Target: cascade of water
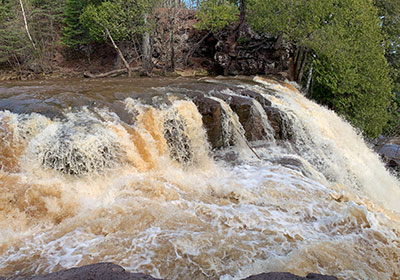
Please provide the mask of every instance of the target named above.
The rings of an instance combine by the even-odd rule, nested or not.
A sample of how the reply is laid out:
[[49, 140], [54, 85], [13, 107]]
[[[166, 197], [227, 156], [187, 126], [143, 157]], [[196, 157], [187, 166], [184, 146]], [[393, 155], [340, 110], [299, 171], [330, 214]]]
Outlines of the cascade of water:
[[222, 125], [223, 131], [224, 146], [229, 147], [227, 146], [235, 145], [242, 148], [246, 148], [245, 137], [244, 138], [245, 132], [243, 127], [239, 121], [238, 117], [232, 110], [226, 102], [219, 98], [214, 96], [210, 96], [210, 98], [220, 103], [221, 107], [223, 111]]
[[[0, 275], [8, 277], [49, 273], [58, 270], [96, 262], [113, 261], [132, 271], [149, 273], [156, 277], [172, 279], [240, 279], [256, 273], [283, 270], [302, 275], [313, 272], [335, 275], [344, 279], [395, 279], [400, 273], [400, 219], [398, 215], [399, 183], [386, 171], [376, 155], [368, 149], [353, 128], [330, 111], [306, 99], [291, 85], [257, 78], [255, 83], [225, 80], [215, 86], [215, 95], [210, 96], [210, 84], [192, 82], [173, 97], [174, 88], [158, 88], [158, 94], [166, 94], [158, 100], [148, 97], [146, 102], [123, 95], [111, 106], [94, 106], [69, 109], [53, 118], [34, 113], [24, 114], [0, 110]], [[213, 159], [200, 113], [190, 99], [201, 91], [217, 106], [207, 117], [220, 115], [224, 146], [218, 152], [227, 154], [232, 150], [251, 155], [248, 144], [262, 157], [261, 161], [249, 156], [229, 164]], [[247, 109], [251, 105], [250, 115], [262, 116], [261, 128], [268, 132], [264, 140], [246, 143], [245, 130], [229, 104], [222, 99], [222, 95], [246, 101]], [[242, 88], [258, 93], [262, 98], [245, 97]], [[199, 85], [195, 92], [190, 95], [191, 87]]]
[[262, 117], [260, 119], [261, 125], [265, 134], [264, 136], [263, 134], [263, 140], [270, 142], [275, 142], [274, 131], [268, 119], [268, 117], [265, 110], [262, 106], [256, 99], [238, 94], [229, 89], [225, 90], [223, 90], [222, 93], [229, 96], [239, 96], [243, 98], [246, 98], [250, 100], [253, 106], [251, 108], [251, 115], [250, 119], [251, 119], [255, 120], [255, 116], [257, 116], [258, 115]]
[[265, 97], [272, 102], [273, 106], [287, 113], [291, 123], [295, 138], [294, 145], [297, 152], [323, 174], [328, 180], [362, 192], [379, 203], [393, 210], [400, 211], [400, 205], [398, 201], [400, 194], [399, 182], [387, 172], [377, 154], [370, 150], [364, 142], [361, 136], [348, 123], [344, 121], [333, 112], [307, 99], [296, 90], [256, 77], [255, 81], [274, 91], [278, 95], [274, 96], [263, 93]]

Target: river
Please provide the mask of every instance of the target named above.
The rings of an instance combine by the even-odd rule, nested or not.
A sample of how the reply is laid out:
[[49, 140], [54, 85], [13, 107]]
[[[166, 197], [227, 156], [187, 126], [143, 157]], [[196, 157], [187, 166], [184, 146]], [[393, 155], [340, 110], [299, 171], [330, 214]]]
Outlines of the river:
[[[129, 271], [148, 273], [155, 277], [171, 279], [239, 279], [258, 273], [273, 271], [286, 271], [303, 276], [310, 272], [334, 275], [342, 279], [400, 279], [400, 184], [385, 168], [376, 154], [367, 147], [359, 133], [333, 112], [307, 99], [291, 85], [259, 77], [239, 78], [151, 78], [86, 80], [82, 79], [21, 82], [1, 82], [0, 94], [0, 276], [38, 275], [87, 264], [108, 261], [121, 265]], [[198, 96], [216, 104], [221, 121], [214, 130], [204, 126], [207, 116], [199, 114]], [[235, 98], [246, 101], [250, 109], [250, 122], [244, 125], [232, 103]], [[280, 117], [280, 128], [273, 122], [269, 109]], [[253, 139], [248, 135], [260, 131]]]

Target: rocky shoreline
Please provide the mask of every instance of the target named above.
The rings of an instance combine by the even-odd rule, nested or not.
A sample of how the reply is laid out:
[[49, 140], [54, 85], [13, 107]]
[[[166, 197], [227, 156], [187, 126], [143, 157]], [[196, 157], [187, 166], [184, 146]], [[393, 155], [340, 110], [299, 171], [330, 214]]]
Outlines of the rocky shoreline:
[[[47, 275], [11, 278], [11, 279], [22, 280], [160, 280], [149, 275], [141, 273], [132, 273], [128, 272], [122, 267], [112, 263], [107, 262], [103, 263], [98, 263], [51, 273]], [[314, 273], [310, 273], [305, 277], [297, 276], [293, 274], [285, 272], [271, 272], [255, 275], [242, 280], [305, 280], [309, 279], [320, 280], [336, 280], [339, 278]], [[0, 280], [6, 279], [0, 277]]]

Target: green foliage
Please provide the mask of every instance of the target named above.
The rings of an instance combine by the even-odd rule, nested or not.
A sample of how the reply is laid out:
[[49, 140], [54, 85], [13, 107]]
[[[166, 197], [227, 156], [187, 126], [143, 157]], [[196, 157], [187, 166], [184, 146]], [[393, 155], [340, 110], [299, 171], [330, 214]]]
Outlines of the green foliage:
[[64, 21], [65, 27], [64, 25], [63, 31], [62, 44], [66, 45], [72, 49], [78, 49], [82, 45], [89, 43], [88, 30], [82, 25], [80, 21], [80, 17], [84, 9], [88, 5], [88, 1], [84, 0], [66, 0], [66, 4], [64, 14]]
[[240, 45], [245, 45], [249, 43], [249, 39], [246, 37], [240, 37], [237, 39], [237, 43]]
[[391, 71], [392, 76], [395, 82], [395, 91], [400, 93], [400, 1], [396, 0], [375, 0], [375, 4], [378, 9], [378, 14], [381, 21], [382, 26], [382, 30], [386, 40], [385, 51], [386, 49], [385, 55], [388, 61], [392, 68]]
[[7, 64], [12, 67], [16, 68], [20, 68], [22, 64], [29, 60], [32, 55], [32, 46], [24, 32], [21, 13], [18, 1], [3, 1], [2, 5], [0, 5], [0, 64]]
[[144, 18], [144, 13], [150, 13], [153, 9], [156, 1], [142, 0], [130, 0], [126, 1], [122, 0], [116, 0], [112, 1], [107, 1], [103, 2], [99, 5], [95, 5], [91, 4], [86, 7], [80, 17], [80, 21], [85, 28], [89, 31], [90, 39], [97, 41], [102, 41], [106, 39], [106, 29], [108, 29], [114, 40], [118, 41], [125, 40], [130, 40], [136, 36], [140, 36], [147, 30], [153, 27], [149, 24], [145, 25]]
[[380, 134], [389, 117], [388, 111], [393, 97], [391, 92], [392, 82], [389, 73], [389, 67], [384, 56], [383, 39], [377, 11], [370, 0], [266, 0], [249, 0], [249, 20], [255, 30], [262, 32], [270, 32], [276, 34], [283, 33], [287, 39], [299, 46], [305, 47], [313, 53], [314, 61], [313, 88], [312, 97], [336, 111], [362, 130], [370, 137], [375, 137]]
[[375, 0], [375, 4], [378, 9], [378, 14], [381, 21], [382, 29], [386, 40], [385, 49], [385, 56], [391, 67], [391, 75], [394, 81], [394, 92], [396, 93], [396, 97], [391, 107], [390, 114], [390, 118], [387, 124], [384, 128], [384, 134], [394, 136], [400, 136], [400, 58], [400, 2], [397, 0]]
[[239, 16], [239, 10], [238, 6], [230, 1], [226, 0], [203, 0], [198, 9], [196, 16], [199, 21], [195, 26], [196, 28], [201, 29], [208, 29], [214, 31], [220, 30], [229, 24], [238, 20]]
[[288, 40], [300, 46], [305, 46], [314, 39], [313, 38], [322, 25], [329, 23], [331, 15], [329, 11], [332, 9], [333, 1], [331, 0], [268, 0], [247, 0], [248, 12], [248, 20], [255, 31], [271, 33], [276, 35], [280, 34], [284, 34]]

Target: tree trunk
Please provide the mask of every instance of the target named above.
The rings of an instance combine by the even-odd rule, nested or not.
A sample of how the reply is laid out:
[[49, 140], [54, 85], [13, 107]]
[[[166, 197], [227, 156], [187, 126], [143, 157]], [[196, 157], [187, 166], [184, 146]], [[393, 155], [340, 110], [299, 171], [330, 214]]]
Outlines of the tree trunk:
[[238, 25], [240, 25], [246, 22], [246, 6], [245, 1], [247, 0], [240, 0], [240, 16], [239, 20], [240, 24]]
[[302, 57], [304, 52], [304, 48], [303, 47], [299, 47], [301, 48], [298, 48], [296, 56], [294, 63], [294, 79], [292, 80], [297, 80], [298, 74], [298, 73], [300, 66], [301, 57]]
[[[83, 75], [86, 78], [91, 78], [95, 79], [96, 78], [115, 77], [121, 75], [125, 73], [128, 73], [128, 69], [117, 69], [108, 72], [97, 74], [92, 74], [89, 72], [84, 72]], [[140, 69], [140, 67], [136, 67], [132, 69], [129, 70], [134, 71], [139, 71]]]
[[131, 77], [131, 71], [129, 65], [125, 59], [122, 53], [118, 47], [115, 43], [108, 29], [109, 28], [105, 28], [107, 36], [108, 36], [113, 45], [113, 46], [117, 52], [124, 64], [126, 68], [128, 73], [128, 77]]
[[19, 0], [23, 16], [25, 29], [30, 41], [31, 41], [31, 42], [33, 46], [34, 50], [36, 50], [36, 46], [33, 40], [29, 31], [29, 30], [26, 17], [25, 11], [22, 0]]
[[295, 68], [294, 55], [289, 57], [289, 68], [288, 72], [289, 78], [290, 81], [294, 81], [295, 79]]
[[299, 71], [297, 79], [297, 82], [300, 86], [302, 81], [302, 80], [306, 64], [307, 60], [308, 51], [306, 50], [305, 49], [304, 54], [302, 58], [302, 61]]
[[175, 58], [174, 37], [175, 37], [174, 30], [175, 24], [176, 10], [175, 1], [172, 2], [174, 3], [173, 10], [173, 14], [172, 18], [170, 22], [170, 28], [171, 28], [170, 32], [170, 37], [171, 55], [171, 71], [174, 71], [175, 69]]
[[311, 64], [310, 70], [308, 76], [306, 87], [306, 91], [305, 89], [307, 96], [309, 93], [311, 84], [313, 71], [313, 61]]
[[207, 34], [200, 39], [201, 40], [197, 42], [191, 50], [189, 50], [185, 57], [184, 64], [187, 65], [188, 63], [189, 58], [200, 46], [203, 42], [212, 32], [211, 29]]
[[[142, 61], [144, 70], [149, 74], [151, 72], [152, 68], [152, 53], [151, 46], [150, 35], [148, 31], [145, 31], [144, 35], [143, 36], [143, 43], [142, 48], [143, 54]], [[144, 18], [144, 23], [146, 27], [148, 23], [148, 15], [149, 14], [145, 13]]]
[[[168, 3], [168, 19], [170, 26], [170, 62], [168, 63], [169, 65], [169, 70], [174, 71], [175, 67], [175, 58], [174, 39], [174, 29], [175, 25], [176, 9], [176, 4], [175, 0], [169, 0]], [[171, 10], [173, 11], [173, 15], [171, 15]]]

